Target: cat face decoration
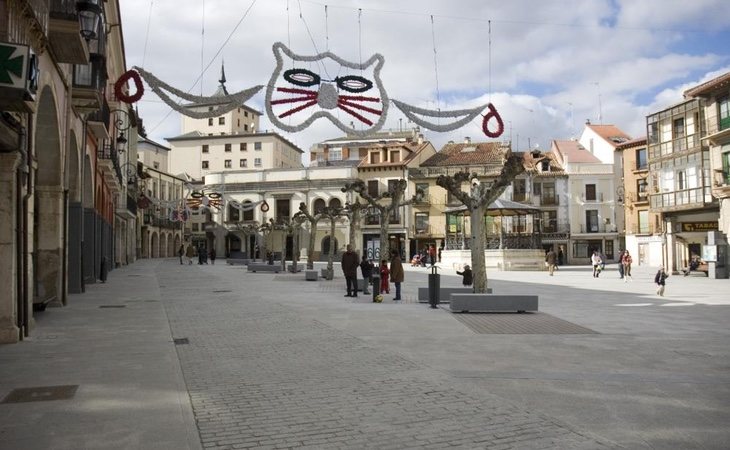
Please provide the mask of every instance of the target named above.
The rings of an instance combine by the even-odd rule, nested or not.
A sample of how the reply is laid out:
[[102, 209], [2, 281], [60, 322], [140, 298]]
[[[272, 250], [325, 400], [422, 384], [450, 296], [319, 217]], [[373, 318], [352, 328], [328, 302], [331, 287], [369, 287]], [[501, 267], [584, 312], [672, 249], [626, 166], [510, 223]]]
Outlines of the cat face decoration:
[[[474, 120], [486, 109], [487, 113], [482, 116], [482, 130], [488, 137], [496, 138], [504, 132], [504, 124], [496, 108], [490, 103], [467, 109], [442, 111], [420, 108], [395, 99], [390, 100], [381, 80], [381, 73], [385, 60], [381, 54], [375, 54], [363, 63], [355, 63], [345, 60], [330, 52], [326, 52], [311, 56], [296, 55], [282, 43], [278, 42], [273, 45], [276, 66], [266, 87], [265, 101], [267, 114], [273, 125], [288, 132], [298, 132], [308, 127], [318, 119], [325, 118], [346, 133], [359, 136], [367, 136], [381, 129], [387, 118], [388, 109], [391, 103], [411, 121], [425, 129], [440, 132], [453, 131]], [[264, 86], [256, 86], [227, 96], [207, 97], [190, 95], [164, 83], [153, 75], [138, 67], [134, 67], [155, 93], [171, 107], [182, 114], [197, 118], [215, 117], [236, 108], [261, 90]], [[205, 112], [199, 111], [195, 112], [171, 99], [167, 92], [196, 103], [213, 102], [219, 106], [212, 111]], [[436, 118], [436, 123], [427, 119]]]

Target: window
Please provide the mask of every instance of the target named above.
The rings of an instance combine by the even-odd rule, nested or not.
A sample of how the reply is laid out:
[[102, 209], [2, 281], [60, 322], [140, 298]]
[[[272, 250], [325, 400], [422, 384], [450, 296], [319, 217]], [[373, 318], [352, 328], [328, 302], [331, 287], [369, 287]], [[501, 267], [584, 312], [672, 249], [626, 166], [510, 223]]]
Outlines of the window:
[[244, 111], [244, 117], [248, 117], [248, 112], [246, 111]]
[[243, 220], [246, 221], [253, 221], [254, 219], [254, 208], [251, 208], [251, 201], [247, 200], [243, 202]]
[[668, 120], [666, 121], [665, 121], [660, 124], [661, 136], [661, 142], [668, 142], [672, 140], [672, 125]]
[[650, 233], [649, 214], [649, 210], [641, 210], [643, 211], [638, 211], [638, 215], [637, 220], [638, 225], [637, 230], [639, 234], [646, 234]]
[[647, 161], [647, 150], [646, 148], [636, 149], [636, 169], [639, 170], [645, 170], [648, 168]]
[[285, 223], [290, 217], [290, 199], [277, 199], [275, 204], [276, 208], [275, 217], [276, 215], [276, 222], [281, 223]]
[[232, 167], [231, 163], [233, 162], [229, 159], [225, 160], [224, 161], [224, 168], [230, 168]]
[[159, 162], [155, 162], [157, 161], [153, 162], [153, 168], [155, 169], [159, 169]]
[[225, 123], [225, 117], [219, 117], [218, 122], [219, 125], [224, 125]]
[[415, 186], [415, 194], [417, 201], [422, 202], [427, 201], [428, 197], [428, 192], [429, 184], [427, 183], [416, 183]]
[[260, 142], [254, 142], [254, 150], [259, 151], [262, 149], [262, 143]]
[[637, 202], [643, 202], [648, 200], [648, 183], [647, 179], [637, 179]]
[[730, 184], [730, 143], [722, 146], [723, 153], [721, 154], [722, 162], [722, 183], [726, 185]]
[[462, 229], [461, 225], [462, 225], [461, 217], [457, 215], [451, 214], [447, 214], [447, 229], [448, 233], [460, 233]]
[[202, 153], [209, 153], [209, 145], [205, 144], [207, 145], [202, 145]]
[[240, 220], [240, 210], [230, 205], [228, 207], [228, 221], [237, 222]]
[[369, 195], [374, 198], [378, 197], [379, 193], [379, 184], [378, 180], [369, 180], [368, 183], [368, 195]]
[[322, 199], [317, 199], [314, 201], [313, 208], [313, 214], [318, 214], [325, 210], [326, 205], [325, 201]]
[[240, 121], [240, 118], [238, 118], [237, 121], [237, 126], [239, 129], [241, 125]]
[[256, 158], [255, 157], [254, 162], [255, 167], [261, 167], [262, 165], [262, 163], [261, 158]]
[[248, 124], [244, 124], [244, 131], [248, 131], [249, 129], [249, 128]]
[[541, 200], [541, 205], [558, 205], [558, 198], [556, 195], [555, 186], [555, 182], [546, 182], [544, 183], [536, 183], [535, 186], [541, 186], [539, 190], [541, 190], [540, 198]]
[[330, 149], [328, 153], [328, 159], [332, 161], [335, 161], [342, 160], [342, 150], [340, 149]]
[[365, 224], [368, 225], [379, 225], [380, 223], [380, 211], [377, 209], [373, 207], [369, 207], [365, 216]]
[[224, 145], [224, 151], [227, 152], [231, 152], [231, 144], [229, 143], [225, 144]]
[[553, 233], [558, 232], [557, 215], [557, 211], [543, 211], [541, 218], [541, 226], [542, 232], [549, 233]]
[[247, 143], [240, 143], [239, 148], [240, 146], [240, 151], [247, 151]]
[[242, 168], [246, 168], [247, 166], [247, 159], [240, 159], [239, 162], [239, 167]]
[[596, 185], [594, 184], [586, 184], [585, 189], [585, 199], [588, 201], [595, 201], [596, 199]]
[[523, 179], [519, 180], [513, 180], [513, 201], [524, 201], [526, 198], [526, 180]]
[[209, 167], [209, 162], [207, 160], [203, 160], [201, 165], [202, 169], [208, 169]]
[[389, 161], [392, 162], [400, 162], [401, 158], [400, 157], [400, 150], [391, 150], [389, 154]]
[[209, 118], [208, 120], [208, 124], [209, 126], [213, 126], [214, 125], [214, 121], [213, 118]]
[[329, 203], [329, 207], [334, 209], [341, 208], [341, 201], [337, 198], [332, 198]]
[[596, 210], [586, 210], [586, 232], [591, 233], [595, 233], [599, 232], [598, 211]]
[[399, 180], [388, 180], [387, 183], [388, 188], [387, 188], [389, 193], [391, 193], [395, 192], [395, 191], [398, 186]]
[[718, 106], [719, 130], [730, 128], [730, 97], [725, 97], [723, 98], [718, 98], [717, 100]]
[[648, 142], [650, 144], [654, 144], [658, 142], [658, 125], [655, 121], [654, 123], [650, 123], [647, 128]]
[[192, 223], [192, 231], [195, 232], [199, 231], [199, 224], [197, 223]]
[[677, 174], [677, 190], [682, 190], [687, 188], [686, 177], [686, 172], [683, 170], [678, 170], [676, 176]]
[[392, 224], [400, 224], [400, 208], [396, 208], [396, 209], [392, 211], [389, 217], [389, 223]]
[[380, 162], [380, 153], [378, 152], [371, 152], [370, 155], [370, 163], [373, 164], [379, 164]]
[[675, 139], [679, 138], [684, 137], [685, 133], [684, 124], [684, 118], [678, 118], [673, 121], [673, 136]]
[[429, 217], [428, 213], [416, 213], [414, 223], [415, 221], [415, 232], [420, 234], [429, 232]]

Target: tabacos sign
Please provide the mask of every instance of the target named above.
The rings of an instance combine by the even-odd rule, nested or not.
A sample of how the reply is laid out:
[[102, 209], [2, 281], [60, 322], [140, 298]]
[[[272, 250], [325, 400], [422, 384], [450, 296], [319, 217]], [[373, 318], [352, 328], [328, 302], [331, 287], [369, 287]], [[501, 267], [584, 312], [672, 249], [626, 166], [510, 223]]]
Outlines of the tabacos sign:
[[696, 232], [713, 231], [717, 231], [719, 228], [717, 221], [705, 221], [701, 222], [681, 222], [681, 232]]

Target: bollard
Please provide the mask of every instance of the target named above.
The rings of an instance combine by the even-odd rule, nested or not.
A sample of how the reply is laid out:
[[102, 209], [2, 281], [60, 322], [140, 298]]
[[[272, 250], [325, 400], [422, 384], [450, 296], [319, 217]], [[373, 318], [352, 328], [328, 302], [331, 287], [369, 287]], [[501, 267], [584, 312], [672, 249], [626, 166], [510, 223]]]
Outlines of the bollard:
[[437, 272], [438, 267], [434, 265], [431, 268], [431, 272], [428, 276], [429, 302], [431, 308], [436, 308], [439, 302], [440, 286], [440, 276]]
[[376, 298], [380, 293], [380, 277], [377, 275], [373, 275], [372, 278], [372, 296], [373, 302], [376, 302]]

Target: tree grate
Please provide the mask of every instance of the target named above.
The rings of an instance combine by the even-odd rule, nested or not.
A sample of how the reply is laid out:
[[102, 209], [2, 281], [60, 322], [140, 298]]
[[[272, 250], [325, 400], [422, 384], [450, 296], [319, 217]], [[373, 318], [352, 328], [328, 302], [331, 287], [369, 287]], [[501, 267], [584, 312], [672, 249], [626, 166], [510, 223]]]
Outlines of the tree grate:
[[13, 389], [0, 403], [19, 403], [44, 401], [63, 400], [70, 399], [74, 397], [79, 385], [61, 385], [57, 386], [48, 386], [24, 388]]

